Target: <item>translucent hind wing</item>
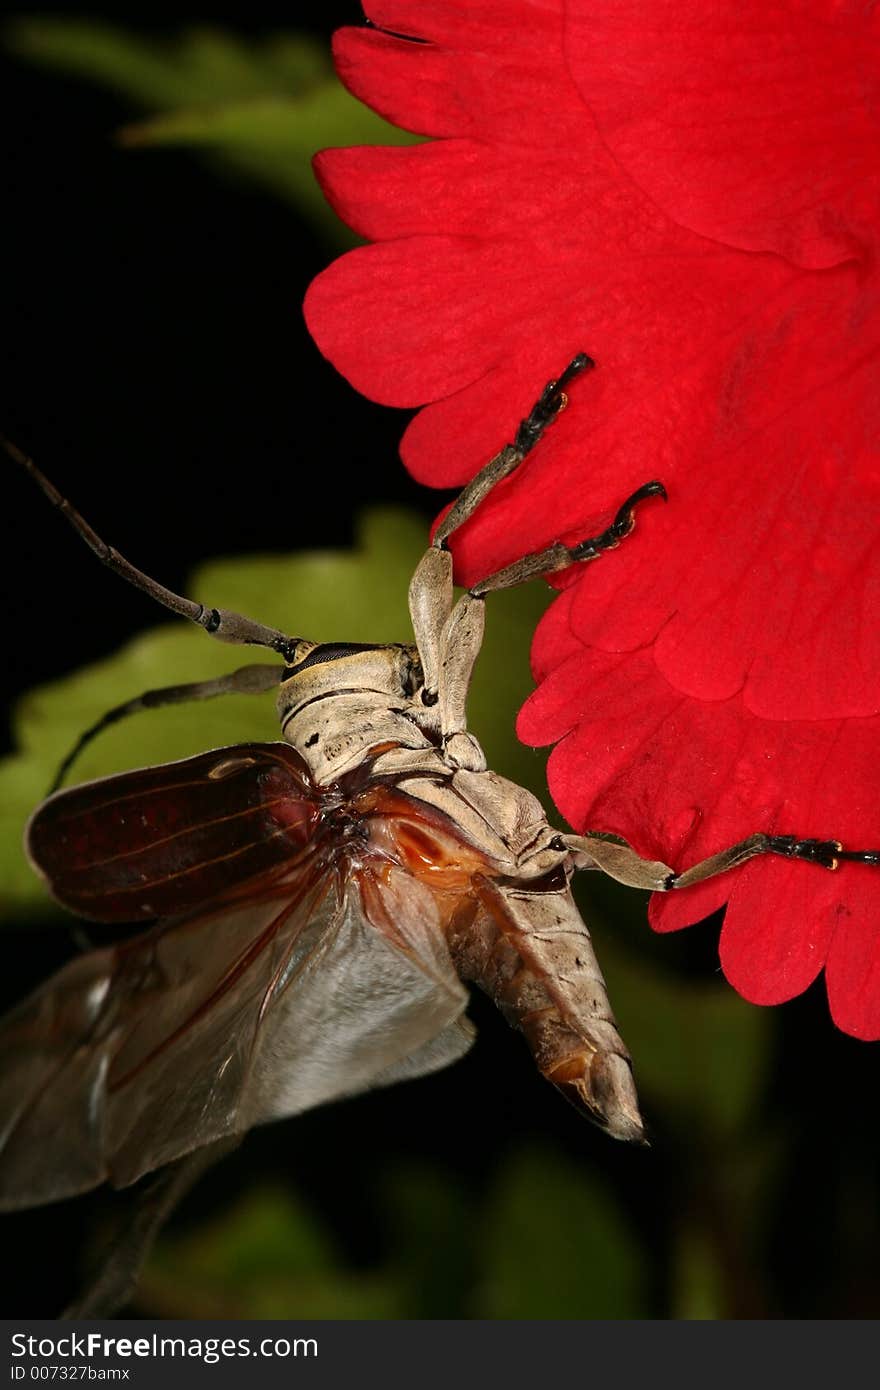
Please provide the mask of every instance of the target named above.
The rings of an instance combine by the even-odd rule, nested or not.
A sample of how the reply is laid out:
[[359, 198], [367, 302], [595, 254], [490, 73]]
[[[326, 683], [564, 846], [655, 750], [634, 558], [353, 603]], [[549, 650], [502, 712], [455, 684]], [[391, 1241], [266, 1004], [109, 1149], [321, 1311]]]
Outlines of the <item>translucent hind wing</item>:
[[254, 897], [166, 923], [123, 946], [77, 958], [0, 1023], [0, 1112], [7, 1118], [0, 1139], [0, 1208], [26, 1206], [70, 1196], [107, 1180], [120, 1187], [198, 1147], [244, 1131], [254, 1125], [444, 1065], [466, 1050], [470, 1037], [459, 1023], [468, 999], [445, 950], [440, 911], [431, 893], [404, 871], [383, 864], [378, 884], [371, 872], [345, 874], [316, 856], [278, 880], [254, 886]]

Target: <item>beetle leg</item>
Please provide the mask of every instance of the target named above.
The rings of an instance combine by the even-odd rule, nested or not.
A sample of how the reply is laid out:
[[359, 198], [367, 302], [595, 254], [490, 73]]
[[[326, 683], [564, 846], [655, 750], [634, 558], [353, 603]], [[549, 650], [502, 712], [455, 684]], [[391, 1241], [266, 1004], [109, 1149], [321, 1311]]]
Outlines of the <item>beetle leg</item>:
[[507, 445], [477, 473], [464, 489], [434, 534], [433, 546], [442, 546], [450, 535], [468, 519], [495, 485], [515, 470], [534, 446], [538, 443], [546, 428], [567, 404], [564, 387], [581, 372], [594, 368], [596, 363], [585, 353], [579, 353], [569, 364], [559, 378], [549, 382], [529, 414], [519, 425], [513, 443]]
[[443, 631], [453, 609], [452, 560], [445, 546], [448, 537], [466, 521], [496, 484], [512, 472], [539, 441], [544, 431], [568, 401], [563, 388], [579, 373], [596, 365], [585, 353], [575, 357], [558, 379], [549, 382], [527, 417], [520, 423], [513, 443], [507, 445], [477, 473], [464, 489], [433, 535], [431, 547], [416, 568], [409, 590], [409, 606], [423, 671], [427, 703], [435, 703], [439, 697], [440, 671], [444, 648]]
[[[584, 352], [575, 357], [558, 379], [550, 381], [530, 413], [520, 424], [513, 443], [507, 445], [477, 473], [464, 489], [434, 533], [432, 544], [433, 548], [444, 548], [447, 540], [473, 513], [498, 482], [514, 471], [541, 438], [545, 430], [568, 402], [564, 387], [581, 372], [595, 367], [595, 362]], [[634, 508], [641, 501], [654, 496], [668, 496], [661, 482], [651, 481], [635, 491], [619, 508], [612, 523], [601, 533], [569, 547], [558, 542], [542, 551], [524, 558], [481, 581], [470, 590], [471, 594], [478, 597], [490, 591], [514, 586], [536, 577], [596, 558], [604, 551], [615, 547], [634, 527]]]
[[466, 700], [474, 665], [482, 643], [484, 626], [484, 602], [479, 598], [466, 594], [453, 606], [452, 559], [448, 551], [431, 546], [419, 563], [410, 585], [409, 604], [415, 638], [423, 671], [422, 703], [428, 708], [436, 707], [436, 727], [443, 737], [452, 761], [473, 770], [485, 769], [485, 758], [476, 740], [466, 732]]
[[422, 701], [427, 706], [437, 705], [439, 698], [444, 630], [452, 612], [453, 600], [452, 557], [448, 551], [432, 547], [425, 552], [414, 573], [409, 588], [409, 606], [415, 639], [423, 672]]
[[759, 854], [770, 854], [816, 864], [832, 871], [837, 869], [842, 861], [857, 862], [875, 866], [880, 865], [880, 850], [845, 850], [839, 841], [757, 833], [730, 848], [700, 862], [680, 874], [674, 874], [666, 886], [670, 889], [685, 888], [732, 868]]
[[527, 417], [520, 423], [513, 442], [507, 445], [472, 479], [435, 532], [431, 546], [414, 573], [409, 592], [409, 605], [424, 678], [422, 701], [427, 706], [437, 705], [437, 724], [452, 760], [475, 770], [486, 766], [481, 748], [466, 730], [466, 696], [483, 636], [482, 596], [490, 590], [505, 588], [572, 563], [589, 559], [616, 545], [633, 527], [635, 505], [645, 497], [666, 494], [660, 483], [652, 482], [641, 488], [620, 507], [610, 526], [602, 533], [571, 548], [559, 545], [524, 559], [477, 584], [453, 607], [452, 561], [445, 547], [448, 537], [469, 518], [495, 485], [517, 468], [567, 402], [564, 388], [576, 375], [596, 365], [585, 353], [576, 356], [557, 380], [550, 381]]
[[588, 833], [584, 835], [560, 834], [552, 847], [570, 852], [576, 869], [597, 869], [608, 876], [628, 886], [653, 891], [663, 891], [668, 887], [670, 878], [674, 877], [674, 870], [664, 862], [644, 859], [630, 846], [622, 841]]
[[490, 591], [510, 588], [537, 577], [558, 571], [576, 563], [586, 562], [595, 559], [605, 551], [614, 548], [633, 530], [635, 523], [635, 508], [641, 501], [657, 496], [667, 499], [666, 489], [658, 480], [643, 485], [627, 498], [619, 508], [611, 524], [603, 531], [572, 546], [557, 542], [541, 551], [524, 557], [474, 585], [470, 591], [474, 596], [481, 596]]
[[448, 758], [458, 766], [471, 771], [484, 771], [487, 765], [484, 753], [475, 736], [467, 732], [466, 703], [474, 666], [483, 641], [485, 608], [483, 599], [466, 593], [452, 610], [441, 635], [441, 657], [439, 695], [440, 728]]
[[452, 760], [470, 768], [485, 767], [485, 759], [475, 739], [466, 733], [466, 699], [473, 668], [482, 643], [484, 620], [481, 588], [464, 596], [453, 608], [452, 561], [446, 547], [447, 538], [469, 518], [495, 485], [518, 467], [568, 401], [564, 389], [576, 375], [596, 365], [584, 352], [570, 362], [559, 378], [550, 381], [526, 418], [520, 422], [514, 440], [485, 465], [464, 489], [433, 535], [432, 545], [415, 571], [409, 593], [409, 606], [424, 676], [423, 701], [427, 706], [437, 705], [437, 722]]
[[141, 711], [184, 702], [199, 701], [231, 693], [253, 694], [266, 692], [279, 684], [283, 675], [284, 667], [254, 663], [223, 676], [203, 681], [186, 683], [147, 691], [109, 710], [82, 734], [60, 765], [49, 791], [49, 795], [60, 787], [72, 765], [87, 745], [101, 732], [124, 718]]
[[622, 841], [605, 839], [602, 835], [588, 833], [584, 836], [560, 835], [561, 844], [571, 851], [577, 868], [596, 868], [625, 885], [656, 892], [688, 887], [733, 868], [757, 855], [771, 850], [770, 836], [756, 834], [678, 874], [666, 863], [641, 858], [631, 846]]
[[836, 870], [842, 860], [880, 866], [880, 850], [844, 850], [838, 841], [803, 838], [759, 832], [701, 861], [679, 874], [662, 862], [642, 859], [630, 845], [598, 835], [559, 835], [559, 846], [572, 852], [576, 868], [594, 868], [627, 885], [653, 891], [667, 891], [688, 888], [734, 868], [761, 854], [770, 854], [817, 864], [830, 870]]

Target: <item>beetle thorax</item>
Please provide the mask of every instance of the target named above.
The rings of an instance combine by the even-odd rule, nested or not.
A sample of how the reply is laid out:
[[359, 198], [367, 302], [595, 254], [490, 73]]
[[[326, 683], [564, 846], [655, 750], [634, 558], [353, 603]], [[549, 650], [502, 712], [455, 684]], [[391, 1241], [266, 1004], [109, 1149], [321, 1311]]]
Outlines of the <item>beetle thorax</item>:
[[432, 747], [431, 741], [418, 727], [421, 674], [415, 649], [407, 646], [361, 647], [350, 644], [312, 646], [296, 666], [289, 668], [279, 689], [278, 710], [284, 738], [300, 752], [318, 782], [327, 782], [353, 770], [373, 749], [394, 743], [413, 748]]

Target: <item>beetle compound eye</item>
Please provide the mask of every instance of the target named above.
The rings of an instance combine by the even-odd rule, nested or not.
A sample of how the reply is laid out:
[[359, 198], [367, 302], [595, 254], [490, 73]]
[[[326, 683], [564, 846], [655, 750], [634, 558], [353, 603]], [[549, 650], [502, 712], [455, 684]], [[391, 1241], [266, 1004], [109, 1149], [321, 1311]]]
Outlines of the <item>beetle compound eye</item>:
[[296, 665], [285, 668], [283, 678], [286, 680], [303, 672], [313, 666], [326, 663], [361, 652], [376, 650], [372, 643], [340, 643], [338, 644], [320, 644], [316, 646]]
[[403, 657], [402, 685], [404, 693], [408, 696], [413, 696], [424, 685], [424, 676], [423, 669], [417, 655], [413, 652], [404, 651]]

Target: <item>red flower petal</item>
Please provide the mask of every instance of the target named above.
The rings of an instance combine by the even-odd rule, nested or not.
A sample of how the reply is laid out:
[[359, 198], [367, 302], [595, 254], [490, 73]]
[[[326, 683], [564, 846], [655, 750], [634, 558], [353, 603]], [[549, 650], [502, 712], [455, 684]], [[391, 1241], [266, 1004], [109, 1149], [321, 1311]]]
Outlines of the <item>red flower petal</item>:
[[572, 3], [567, 6], [567, 53], [571, 72], [611, 149], [634, 180], [677, 221], [710, 237], [751, 250], [772, 250], [805, 267], [821, 268], [876, 251], [878, 195], [877, 133], [880, 122], [880, 13], [872, 7], [841, 6], [833, 0], [727, 0], [709, 7], [701, 0], [617, 0], [614, 5]]
[[579, 137], [583, 121], [583, 106], [561, 56], [562, 16], [536, 3], [497, 7], [497, 24], [480, 23], [481, 6], [474, 12], [468, 3], [454, 3], [432, 11], [449, 16], [450, 22], [429, 34], [424, 16], [396, 20], [417, 38], [431, 37], [431, 43], [415, 43], [395, 35], [401, 31], [389, 24], [390, 33], [343, 28], [334, 38], [334, 56], [339, 76], [351, 92], [391, 121], [415, 132], [437, 136], [468, 136], [490, 130], [494, 137], [537, 146]]
[[[610, 233], [633, 227], [638, 211], [629, 200], [584, 243], [545, 250], [532, 273], [513, 279], [524, 254], [518, 243], [421, 237], [354, 252], [314, 282], [305, 306], [311, 328], [341, 370], [375, 398], [400, 406], [457, 393], [410, 427], [403, 454], [414, 475], [447, 485], [462, 481], [486, 460], [490, 421], [495, 417], [494, 449], [513, 435], [522, 406], [511, 416], [511, 401], [529, 401], [555, 368], [547, 346], [558, 334], [557, 362], [574, 353], [588, 331], [602, 370], [575, 388], [574, 405], [525, 468], [462, 534], [455, 546], [460, 575], [466, 583], [556, 539], [591, 534], [629, 491], [659, 473], [671, 493], [668, 516], [646, 518], [653, 544], [633, 544], [591, 574], [570, 617], [578, 633], [595, 644], [622, 651], [658, 639], [658, 662], [674, 685], [703, 699], [724, 699], [746, 685], [749, 707], [765, 716], [818, 717], [873, 714], [880, 708], [880, 629], [866, 621], [879, 585], [880, 416], [864, 324], [857, 340], [844, 334], [863, 298], [855, 271], [840, 270], [838, 298], [813, 304], [780, 264], [715, 253], [689, 257], [694, 306], [686, 317], [676, 261], [671, 274], [661, 230], [645, 237], [630, 300], [618, 302], [627, 276], [606, 245]], [[529, 321], [539, 352], [526, 348], [510, 367], [494, 366], [502, 342], [516, 342], [519, 321]], [[374, 325], [368, 363], [362, 347], [365, 320]], [[676, 368], [673, 330], [687, 332]], [[678, 414], [689, 433], [679, 439], [670, 425]], [[835, 456], [850, 460], [845, 473], [833, 468]], [[566, 292], [552, 296], [547, 278]], [[498, 283], [511, 286], [499, 300]]]
[[[845, 360], [842, 350], [829, 362], [813, 353], [814, 341], [843, 339], [811, 305], [802, 305], [790, 335], [778, 328], [772, 350], [759, 355], [755, 332], [748, 346], [753, 360], [764, 361], [750, 392], [740, 389], [734, 437], [704, 448], [705, 467], [669, 483], [672, 502], [665, 515], [650, 519], [651, 543], [632, 543], [585, 579], [565, 620], [582, 639], [611, 650], [626, 650], [654, 640], [657, 663], [674, 687], [706, 700], [722, 700], [743, 689], [749, 710], [768, 718], [822, 718], [872, 715], [880, 710], [880, 629], [872, 619], [880, 592], [880, 409], [873, 384], [877, 366], [868, 358]], [[770, 390], [781, 358], [792, 357], [784, 366], [794, 409], [774, 418], [781, 397]], [[556, 623], [552, 610], [545, 622], [550, 630]], [[846, 457], [845, 470], [834, 464]]]
[[[824, 965], [833, 931], [836, 895], [828, 883], [819, 880], [829, 872], [815, 866], [806, 874], [802, 865], [780, 862], [745, 866], [730, 897], [719, 944], [719, 956], [725, 976], [744, 997], [754, 1003], [769, 1005], [785, 1002], [801, 993], [818, 977]], [[768, 909], [768, 904], [780, 903], [779, 910]]]
[[[880, 804], [876, 795], [876, 769], [880, 755], [880, 718], [831, 723], [764, 721], [751, 716], [738, 697], [715, 706], [680, 695], [658, 674], [649, 653], [615, 657], [581, 648], [544, 681], [522, 710], [517, 730], [527, 744], [557, 743], [547, 769], [554, 800], [571, 823], [623, 836], [647, 857], [665, 859], [681, 870], [762, 828], [770, 833], [842, 838], [851, 846], [880, 845]], [[655, 895], [651, 904], [651, 922], [658, 931], [678, 930], [729, 902], [720, 944], [722, 968], [730, 981], [751, 1002], [776, 1004], [803, 991], [829, 961], [829, 991], [836, 1022], [860, 1038], [880, 1038], [880, 974], [869, 953], [879, 930], [874, 870], [846, 864], [838, 872], [769, 857], [679, 894]], [[571, 725], [577, 690], [590, 690], [589, 714]]]
[[[866, 879], [862, 891], [856, 894], [850, 889], [835, 906], [836, 918], [826, 966], [826, 981], [832, 1017], [841, 1029], [863, 1040], [876, 1040], [880, 1035], [880, 929], [873, 884]], [[853, 867], [852, 872], [867, 876], [871, 875], [871, 869]]]
[[[627, 220], [626, 233], [631, 240], [667, 234], [668, 219], [656, 213], [636, 194], [620, 188], [619, 174], [596, 136], [581, 144], [575, 159], [567, 149], [541, 151], [536, 168], [540, 188], [522, 191], [513, 203], [498, 192], [514, 187], [522, 176], [523, 152], [519, 146], [490, 147], [471, 139], [451, 139], [408, 147], [365, 147], [325, 150], [315, 158], [315, 170], [325, 196], [342, 218], [360, 235], [376, 240], [438, 234], [466, 237], [485, 242], [511, 237], [542, 245], [557, 238], [560, 225], [577, 225], [577, 240], [608, 244], [608, 215]], [[590, 208], [583, 207], [584, 181], [589, 178], [594, 196]]]
[[[446, 138], [412, 150], [328, 152], [317, 164], [327, 194], [351, 224], [382, 244], [342, 259], [311, 286], [305, 312], [319, 345], [362, 391], [394, 405], [428, 404], [407, 429], [402, 455], [415, 476], [441, 486], [464, 482], [508, 439], [544, 384], [580, 349], [592, 353], [600, 369], [572, 384], [570, 405], [520, 471], [498, 488], [454, 541], [458, 575], [466, 583], [555, 540], [598, 532], [628, 492], [655, 476], [667, 483], [671, 502], [640, 508], [637, 532], [619, 551], [556, 578], [563, 591], [538, 629], [533, 656], [540, 687], [521, 714], [520, 735], [532, 743], [559, 742], [550, 759], [551, 791], [572, 824], [621, 833], [643, 853], [685, 866], [761, 828], [880, 846], [877, 785], [880, 640], [877, 629], [880, 401], [872, 386], [880, 342], [876, 276], [876, 51], [867, 44], [869, 20], [844, 8], [745, 2], [724, 8], [627, 0], [613, 7], [533, 0], [370, 0], [369, 17], [391, 33], [343, 31], [336, 50], [350, 88], [406, 127]], [[748, 998], [773, 1003], [801, 990], [826, 963], [835, 1020], [860, 1037], [880, 1032], [880, 976], [874, 939], [878, 873], [848, 864], [839, 873], [768, 859], [652, 904], [654, 926], [670, 931], [731, 900], [720, 944], [725, 971]]]

